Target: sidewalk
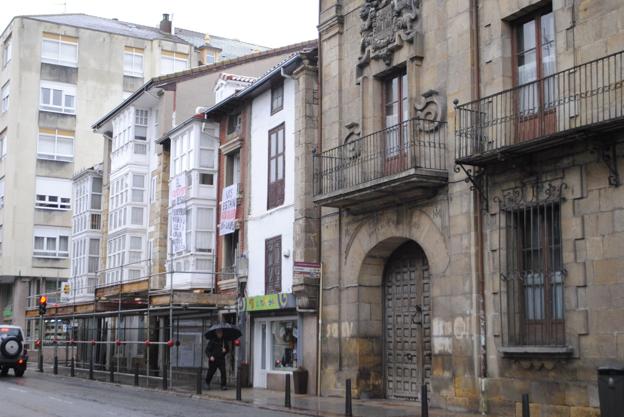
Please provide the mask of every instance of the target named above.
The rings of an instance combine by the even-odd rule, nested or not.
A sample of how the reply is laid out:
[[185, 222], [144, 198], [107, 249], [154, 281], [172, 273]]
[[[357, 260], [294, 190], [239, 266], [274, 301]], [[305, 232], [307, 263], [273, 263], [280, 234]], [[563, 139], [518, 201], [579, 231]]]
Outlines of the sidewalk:
[[[280, 391], [273, 391], [255, 388], [247, 388], [242, 390], [242, 402], [251, 406], [276, 411], [284, 411], [309, 416], [337, 417], [345, 415], [345, 398], [307, 396], [292, 394], [291, 399], [292, 408], [284, 408], [284, 393]], [[353, 416], [358, 417], [420, 417], [420, 402], [415, 402], [388, 400], [358, 400], [354, 399], [352, 403]], [[232, 388], [226, 391], [214, 390], [206, 391], [204, 388], [201, 398], [235, 402], [236, 391]], [[429, 416], [434, 417], [479, 417], [479, 414], [457, 413], [436, 409], [430, 409]]]

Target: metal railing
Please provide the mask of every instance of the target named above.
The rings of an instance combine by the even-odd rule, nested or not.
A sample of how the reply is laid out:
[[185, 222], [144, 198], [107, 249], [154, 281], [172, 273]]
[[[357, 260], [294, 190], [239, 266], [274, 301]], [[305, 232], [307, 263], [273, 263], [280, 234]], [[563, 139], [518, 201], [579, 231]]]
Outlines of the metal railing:
[[335, 148], [314, 154], [315, 178], [315, 195], [323, 195], [364, 185], [372, 181], [400, 174], [408, 170], [418, 168], [442, 171], [446, 171], [446, 156], [445, 151], [446, 123], [415, 118], [348, 142]]
[[583, 128], [615, 121], [621, 121], [624, 117], [624, 50], [556, 73], [552, 75], [456, 107], [456, 160], [489, 154], [494, 154], [507, 147], [541, 139]]

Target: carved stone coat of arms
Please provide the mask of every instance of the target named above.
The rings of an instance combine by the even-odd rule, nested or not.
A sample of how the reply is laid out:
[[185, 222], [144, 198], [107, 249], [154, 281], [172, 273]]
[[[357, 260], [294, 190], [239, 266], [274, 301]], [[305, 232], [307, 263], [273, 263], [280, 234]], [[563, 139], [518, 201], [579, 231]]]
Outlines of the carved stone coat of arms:
[[391, 64], [393, 53], [405, 42], [413, 42], [416, 34], [416, 26], [420, 13], [420, 0], [366, 0], [360, 11], [360, 17], [362, 21], [360, 32], [362, 36], [358, 66], [362, 67], [369, 63], [371, 59], [381, 59], [387, 65]]

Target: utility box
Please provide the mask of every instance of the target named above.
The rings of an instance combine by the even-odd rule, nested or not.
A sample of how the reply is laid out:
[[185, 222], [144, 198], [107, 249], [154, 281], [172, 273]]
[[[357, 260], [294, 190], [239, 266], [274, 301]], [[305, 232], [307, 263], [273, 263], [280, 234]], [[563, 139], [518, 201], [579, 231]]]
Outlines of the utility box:
[[607, 366], [598, 368], [598, 383], [601, 417], [621, 417], [624, 409], [624, 366]]

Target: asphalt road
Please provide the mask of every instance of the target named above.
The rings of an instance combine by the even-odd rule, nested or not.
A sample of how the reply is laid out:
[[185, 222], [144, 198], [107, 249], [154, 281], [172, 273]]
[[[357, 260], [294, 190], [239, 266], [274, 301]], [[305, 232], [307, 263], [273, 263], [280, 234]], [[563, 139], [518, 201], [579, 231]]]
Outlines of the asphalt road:
[[57, 377], [28, 370], [23, 378], [17, 378], [12, 375], [0, 378], [0, 417], [104, 417], [108, 416], [123, 417], [215, 417], [219, 416], [230, 417], [246, 416], [261, 417], [287, 417], [295, 415], [212, 400], [199, 399], [173, 393], [117, 385], [77, 378]]

